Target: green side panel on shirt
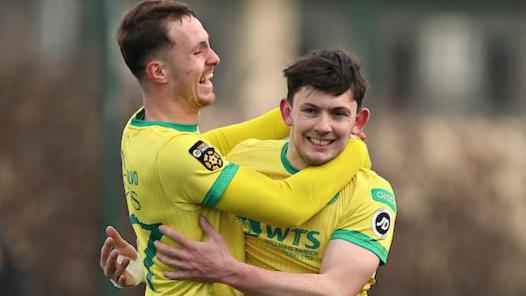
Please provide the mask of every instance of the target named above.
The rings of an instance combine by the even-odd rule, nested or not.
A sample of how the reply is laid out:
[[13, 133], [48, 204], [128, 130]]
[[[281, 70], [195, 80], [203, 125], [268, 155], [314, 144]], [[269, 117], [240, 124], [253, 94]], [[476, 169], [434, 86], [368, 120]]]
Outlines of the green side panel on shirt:
[[151, 267], [153, 266], [153, 260], [155, 257], [157, 251], [155, 247], [154, 242], [161, 239], [163, 235], [159, 229], [160, 223], [148, 224], [140, 222], [136, 215], [133, 214], [129, 217], [131, 224], [136, 224], [140, 226], [143, 230], [150, 231], [150, 236], [149, 234], [147, 246], [144, 250], [145, 256], [143, 263], [147, 270], [146, 279], [147, 283], [152, 290], [155, 291], [155, 289], [152, 282], [153, 274], [151, 271]]

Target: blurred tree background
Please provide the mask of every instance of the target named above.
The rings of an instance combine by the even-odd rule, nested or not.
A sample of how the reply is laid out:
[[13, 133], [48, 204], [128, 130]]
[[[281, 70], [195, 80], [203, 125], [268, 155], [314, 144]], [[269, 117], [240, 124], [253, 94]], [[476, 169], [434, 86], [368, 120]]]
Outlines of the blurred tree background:
[[[374, 113], [367, 132], [374, 169], [393, 183], [399, 206], [396, 234], [388, 265], [380, 268], [370, 295], [526, 295], [526, 235], [522, 232], [526, 203], [526, 2], [518, 0], [494, 1], [336, 0], [326, 1], [304, 0], [227, 0], [217, 1], [189, 0], [210, 34], [212, 44], [222, 59], [214, 74], [217, 103], [203, 112], [201, 131], [247, 119], [276, 106], [287, 89], [280, 71], [301, 55], [318, 48], [343, 48], [360, 56], [370, 86], [364, 102]], [[120, 295], [102, 277], [98, 264], [104, 226], [110, 223], [125, 231], [130, 242], [134, 239], [128, 224], [121, 182], [119, 152], [120, 132], [127, 118], [140, 104], [140, 90], [124, 65], [114, 40], [115, 27], [124, 11], [137, 1], [115, 0], [21, 0], [0, 2], [0, 116], [5, 121], [0, 127], [0, 230], [11, 260], [25, 280], [20, 282], [38, 295]], [[123, 292], [127, 295], [141, 295], [142, 288]]]

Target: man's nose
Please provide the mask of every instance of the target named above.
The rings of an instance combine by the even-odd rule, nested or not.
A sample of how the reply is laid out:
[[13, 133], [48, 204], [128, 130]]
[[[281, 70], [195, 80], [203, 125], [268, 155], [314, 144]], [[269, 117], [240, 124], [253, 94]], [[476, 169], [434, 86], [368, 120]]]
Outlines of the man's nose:
[[314, 127], [314, 130], [319, 133], [323, 133], [322, 134], [330, 132], [332, 128], [329, 116], [323, 114], [319, 116]]
[[214, 50], [210, 48], [210, 53], [207, 60], [208, 64], [216, 65], [220, 63], [220, 59], [216, 52]]

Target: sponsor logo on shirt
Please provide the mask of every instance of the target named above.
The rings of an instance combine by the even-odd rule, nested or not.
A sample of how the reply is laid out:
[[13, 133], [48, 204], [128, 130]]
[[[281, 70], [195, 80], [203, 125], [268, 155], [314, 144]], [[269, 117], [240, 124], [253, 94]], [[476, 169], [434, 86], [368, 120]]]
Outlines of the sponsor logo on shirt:
[[372, 188], [371, 193], [372, 199], [381, 203], [385, 204], [391, 208], [395, 213], [397, 212], [396, 201], [394, 194], [384, 189], [380, 188]]
[[320, 232], [312, 229], [308, 229], [281, 227], [276, 227], [262, 223], [258, 221], [243, 217], [238, 217], [238, 219], [243, 225], [244, 231], [246, 235], [257, 237], [271, 245], [280, 249], [289, 256], [295, 258], [312, 261], [315, 257], [319, 255], [320, 241]]

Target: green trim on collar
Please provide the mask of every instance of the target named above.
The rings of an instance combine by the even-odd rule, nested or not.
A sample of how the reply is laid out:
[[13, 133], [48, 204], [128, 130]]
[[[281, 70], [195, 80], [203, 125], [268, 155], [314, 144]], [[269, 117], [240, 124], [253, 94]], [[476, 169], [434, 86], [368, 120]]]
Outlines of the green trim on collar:
[[131, 126], [139, 127], [152, 126], [160, 126], [175, 129], [179, 131], [186, 132], [198, 132], [198, 124], [183, 124], [166, 122], [154, 121], [148, 121], [144, 120], [145, 115], [144, 108], [138, 112], [136, 116], [131, 121]]
[[289, 144], [288, 140], [283, 146], [282, 150], [281, 151], [281, 161], [284, 167], [290, 174], [294, 174], [298, 172], [299, 172], [299, 170], [292, 166], [292, 165], [288, 160], [286, 157], [287, 152]]

